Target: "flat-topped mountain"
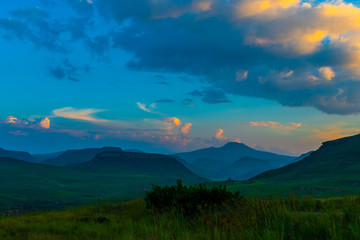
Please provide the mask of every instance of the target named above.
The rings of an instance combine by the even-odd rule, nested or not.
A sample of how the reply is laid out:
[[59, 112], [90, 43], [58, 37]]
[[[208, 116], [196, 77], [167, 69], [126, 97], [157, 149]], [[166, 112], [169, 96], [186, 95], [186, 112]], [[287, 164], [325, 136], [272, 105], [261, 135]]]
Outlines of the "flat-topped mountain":
[[164, 176], [177, 176], [180, 178], [185, 176], [188, 177], [200, 178], [189, 170], [185, 166], [175, 159], [171, 157], [166, 155], [156, 154], [142, 153], [132, 152], [103, 152], [98, 154], [90, 161], [79, 164], [73, 167], [95, 171], [100, 171], [135, 172], [138, 174], [145, 173], [149, 173], [158, 174]]
[[17, 151], [3, 150], [5, 149], [0, 148], [0, 157], [5, 158], [11, 158], [21, 160], [28, 162], [38, 162], [38, 160], [31, 155], [31, 154], [27, 152]]
[[44, 161], [42, 163], [50, 165], [61, 166], [73, 165], [92, 160], [96, 155], [102, 152], [122, 152], [122, 149], [118, 147], [104, 147], [102, 148], [90, 148], [75, 150], [68, 150], [64, 152], [58, 156]]

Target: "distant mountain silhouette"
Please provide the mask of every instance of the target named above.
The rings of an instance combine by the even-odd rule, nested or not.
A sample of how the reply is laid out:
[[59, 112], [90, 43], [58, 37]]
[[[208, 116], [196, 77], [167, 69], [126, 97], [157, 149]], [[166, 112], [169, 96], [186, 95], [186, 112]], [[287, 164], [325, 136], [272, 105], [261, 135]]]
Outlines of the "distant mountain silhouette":
[[17, 151], [13, 151], [5, 150], [1, 148], [0, 149], [0, 157], [5, 158], [11, 158], [20, 160], [28, 162], [38, 162], [38, 160], [31, 155], [31, 154], [27, 152]]
[[45, 164], [57, 166], [64, 166], [78, 164], [84, 162], [90, 161], [92, 159], [98, 154], [102, 152], [116, 152], [114, 151], [122, 152], [122, 149], [117, 147], [104, 147], [102, 148], [89, 148], [77, 150], [68, 150], [64, 152], [58, 156], [54, 158], [43, 161], [44, 165]]
[[265, 172], [253, 178], [255, 180], [262, 179], [272, 181], [285, 181], [289, 183], [294, 182], [318, 182], [322, 184], [329, 184], [345, 186], [354, 186], [354, 184], [360, 185], [360, 135], [355, 135], [355, 136], [343, 138], [332, 141], [324, 142], [320, 148], [310, 154], [310, 155], [299, 161], [284, 167], [277, 169]]
[[210, 148], [202, 149], [191, 152], [174, 154], [185, 162], [183, 164], [196, 174], [210, 178], [217, 179], [221, 179], [232, 178], [240, 180], [246, 179], [267, 170], [277, 168], [288, 164], [294, 162], [296, 158], [288, 156], [275, 154], [273, 153], [256, 150], [242, 143], [230, 142], [219, 148], [212, 147]]
[[[141, 153], [129, 152], [112, 152], [102, 152], [96, 155], [96, 157], [90, 161], [75, 165], [73, 167], [89, 170], [96, 171], [115, 171], [122, 172], [120, 171], [133, 172], [139, 174], [144, 173], [148, 173], [167, 176], [169, 175], [173, 176], [177, 176], [180, 178], [186, 177], [197, 178], [200, 180], [201, 178], [196, 175], [175, 159], [169, 156], [158, 154]], [[204, 177], [202, 180], [205, 181]]]
[[56, 152], [54, 153], [38, 154], [32, 154], [32, 155], [37, 161], [38, 163], [43, 162], [47, 160], [55, 158], [59, 156], [65, 152]]

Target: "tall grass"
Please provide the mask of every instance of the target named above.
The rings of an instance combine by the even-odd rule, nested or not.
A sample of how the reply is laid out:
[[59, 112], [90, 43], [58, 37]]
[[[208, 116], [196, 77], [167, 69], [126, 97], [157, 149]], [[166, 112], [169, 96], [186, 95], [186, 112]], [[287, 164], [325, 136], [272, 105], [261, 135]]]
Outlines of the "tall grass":
[[190, 217], [184, 215], [176, 209], [160, 212], [147, 209], [145, 202], [141, 199], [123, 203], [100, 203], [96, 205], [73, 208], [63, 211], [35, 212], [20, 216], [0, 217], [0, 239], [23, 240], [97, 239], [101, 240], [110, 239], [211, 239], [275, 239], [302, 239], [306, 240], [313, 239], [360, 239], [360, 197], [349, 197], [329, 199], [315, 199], [308, 197], [300, 198], [292, 195], [285, 199], [275, 199], [259, 197], [255, 198], [242, 198], [230, 204], [225, 204], [213, 211], [201, 211], [197, 214]]

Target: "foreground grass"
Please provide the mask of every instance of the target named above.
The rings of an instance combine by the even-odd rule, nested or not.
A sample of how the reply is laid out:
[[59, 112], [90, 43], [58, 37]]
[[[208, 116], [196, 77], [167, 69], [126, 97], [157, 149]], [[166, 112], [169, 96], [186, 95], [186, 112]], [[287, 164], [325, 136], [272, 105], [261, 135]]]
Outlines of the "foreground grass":
[[278, 199], [248, 198], [242, 199], [230, 205], [224, 205], [211, 212], [204, 212], [190, 218], [185, 218], [175, 211], [156, 213], [145, 208], [145, 203], [142, 199], [123, 203], [103, 203], [91, 206], [72, 208], [62, 211], [40, 212], [31, 213], [21, 216], [0, 217], [0, 239], [22, 240], [75, 239], [199, 239], [317, 239], [360, 239], [360, 197], [350, 197], [331, 199], [312, 199], [307, 197], [299, 199], [294, 196], [284, 199]]

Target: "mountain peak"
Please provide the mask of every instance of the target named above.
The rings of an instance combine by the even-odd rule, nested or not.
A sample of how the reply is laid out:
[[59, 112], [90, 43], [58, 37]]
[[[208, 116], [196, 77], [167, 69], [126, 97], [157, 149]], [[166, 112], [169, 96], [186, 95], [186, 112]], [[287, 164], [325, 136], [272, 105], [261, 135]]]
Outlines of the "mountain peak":
[[229, 142], [227, 143], [222, 147], [220, 148], [243, 148], [247, 147], [245, 148], [251, 148], [249, 147], [243, 143], [233, 142]]
[[123, 150], [119, 147], [113, 147], [105, 146], [101, 148], [101, 150], [108, 151], [121, 151]]

